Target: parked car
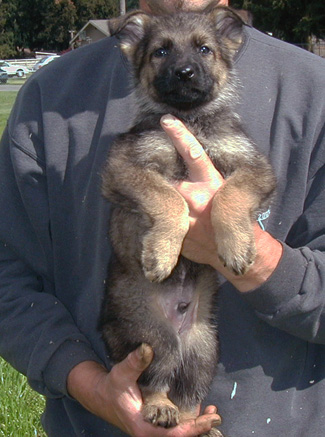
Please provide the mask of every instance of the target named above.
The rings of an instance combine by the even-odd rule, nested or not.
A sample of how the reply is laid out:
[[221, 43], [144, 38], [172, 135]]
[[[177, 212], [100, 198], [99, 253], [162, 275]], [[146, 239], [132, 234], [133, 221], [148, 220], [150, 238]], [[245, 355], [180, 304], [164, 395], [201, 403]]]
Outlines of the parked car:
[[48, 64], [54, 60], [60, 57], [60, 55], [50, 55], [52, 56], [47, 56], [43, 58], [39, 61], [33, 66], [33, 71], [37, 71], [39, 69]]
[[22, 77], [28, 73], [29, 73], [29, 69], [22, 65], [14, 64], [4, 61], [0, 62], [0, 68], [6, 71], [8, 75], [9, 76], [13, 76], [17, 75], [18, 77]]
[[0, 83], [6, 83], [8, 79], [8, 75], [6, 71], [1, 68], [0, 69]]

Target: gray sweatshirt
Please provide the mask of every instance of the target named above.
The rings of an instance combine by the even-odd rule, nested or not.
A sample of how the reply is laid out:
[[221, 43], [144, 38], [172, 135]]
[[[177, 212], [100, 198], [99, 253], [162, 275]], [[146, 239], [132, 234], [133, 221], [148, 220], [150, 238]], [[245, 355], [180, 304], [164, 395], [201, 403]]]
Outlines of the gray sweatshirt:
[[[66, 382], [69, 371], [83, 360], [94, 360], [111, 366], [97, 327], [97, 321], [103, 294], [110, 249], [107, 233], [109, 205], [100, 194], [100, 175], [107, 152], [114, 137], [130, 127], [133, 118], [129, 68], [112, 37], [65, 55], [33, 75], [20, 92], [2, 140], [0, 151], [0, 354], [26, 376], [32, 387], [48, 398], [43, 424], [49, 436], [123, 436], [122, 432], [85, 411], [79, 404], [68, 396]], [[284, 252], [276, 271], [262, 287], [242, 295], [223, 279], [219, 294], [217, 319], [219, 327], [220, 357], [216, 376], [207, 403], [216, 404], [224, 420], [222, 428], [228, 437], [277, 437], [284, 434], [290, 437], [323, 437], [325, 426], [325, 237], [324, 233], [325, 213], [325, 61], [318, 57], [247, 28], [245, 41], [236, 59], [236, 67], [241, 82], [239, 111], [246, 130], [262, 152], [269, 156], [278, 178], [277, 197], [270, 211], [260, 221], [273, 236], [283, 242]]]

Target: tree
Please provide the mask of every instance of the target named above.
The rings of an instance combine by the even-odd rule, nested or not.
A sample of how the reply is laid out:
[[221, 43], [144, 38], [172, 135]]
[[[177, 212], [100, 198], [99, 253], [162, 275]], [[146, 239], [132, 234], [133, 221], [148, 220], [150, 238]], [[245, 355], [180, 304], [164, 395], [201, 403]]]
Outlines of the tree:
[[74, 4], [76, 8], [77, 18], [76, 24], [75, 28], [78, 30], [84, 26], [90, 19], [107, 19], [111, 17], [119, 15], [119, 4], [118, 0], [74, 0]]
[[58, 52], [65, 50], [69, 45], [70, 37], [69, 30], [73, 29], [77, 20], [77, 14], [75, 4], [70, 0], [57, 0], [50, 5], [48, 14], [44, 22], [45, 26], [42, 32], [40, 32], [39, 39], [46, 42]]
[[79, 30], [91, 19], [106, 19], [119, 14], [119, 8], [117, 0], [0, 0], [0, 56], [4, 58], [17, 57], [22, 48], [28, 48], [32, 50], [45, 50], [59, 52], [68, 48], [70, 37], [69, 31], [74, 30]]
[[253, 13], [254, 26], [263, 31], [272, 33], [277, 38], [293, 43], [308, 43], [313, 35], [314, 37], [321, 38], [325, 36], [325, 10], [323, 0], [232, 0], [232, 6], [248, 10]]
[[16, 51], [14, 33], [15, 35], [15, 24], [14, 22], [15, 6], [11, 3], [7, 1], [0, 1], [0, 59], [5, 59], [10, 58], [15, 55]]
[[137, 0], [127, 0], [127, 10], [130, 10], [139, 8], [139, 1]]
[[15, 22], [15, 42], [16, 48], [20, 48], [27, 47], [32, 50], [40, 50], [42, 49], [56, 51], [60, 51], [68, 47], [69, 39], [69, 29], [74, 27], [76, 19], [76, 10], [72, 0], [11, 0], [11, 4], [15, 4], [14, 24]]
[[50, 0], [13, 0], [16, 5], [15, 21], [16, 25], [16, 33], [15, 38], [17, 47], [28, 47], [33, 50], [42, 48], [43, 40], [41, 35], [46, 25], [47, 17], [51, 13], [50, 7], [53, 2]]

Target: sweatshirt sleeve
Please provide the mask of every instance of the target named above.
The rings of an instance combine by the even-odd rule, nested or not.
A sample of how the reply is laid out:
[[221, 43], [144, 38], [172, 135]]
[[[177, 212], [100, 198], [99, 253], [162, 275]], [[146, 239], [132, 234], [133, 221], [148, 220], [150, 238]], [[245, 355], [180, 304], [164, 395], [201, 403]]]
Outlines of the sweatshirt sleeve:
[[304, 211], [289, 231], [287, 239], [283, 244], [283, 255], [277, 268], [269, 280], [259, 288], [243, 295], [246, 300], [254, 307], [258, 316], [270, 324], [291, 334], [310, 342], [325, 344], [325, 164], [325, 146], [324, 129], [322, 129], [317, 146], [314, 151], [310, 165], [310, 176], [306, 192]]
[[[41, 116], [35, 111], [41, 111], [40, 105], [30, 103], [37, 100], [37, 91], [33, 85], [27, 85], [23, 90], [25, 103], [23, 111], [20, 107], [22, 101], [19, 97], [11, 116], [11, 126], [19, 127], [19, 132], [14, 136], [6, 129], [2, 138], [0, 150], [0, 209], [1, 213], [0, 228], [0, 354], [18, 370], [27, 376], [32, 387], [39, 392], [49, 397], [60, 397], [67, 395], [66, 380], [69, 371], [77, 364], [86, 360], [101, 361], [95, 353], [86, 337], [81, 333], [69, 311], [56, 297], [53, 271], [52, 248], [47, 190], [46, 167], [43, 162]], [[23, 122], [24, 114], [26, 110], [36, 113], [28, 119], [38, 120], [33, 126]]]

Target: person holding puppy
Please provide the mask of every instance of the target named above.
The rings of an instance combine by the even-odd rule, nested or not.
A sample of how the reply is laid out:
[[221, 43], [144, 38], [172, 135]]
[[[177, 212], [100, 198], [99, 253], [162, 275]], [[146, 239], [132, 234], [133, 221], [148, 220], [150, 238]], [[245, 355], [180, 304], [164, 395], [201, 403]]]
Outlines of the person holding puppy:
[[[245, 276], [234, 276], [224, 268], [217, 256], [209, 218], [209, 205], [214, 194], [225, 181], [206, 156], [200, 144], [172, 114], [162, 117], [161, 125], [188, 166], [190, 178], [177, 186], [190, 208], [190, 229], [184, 241], [182, 254], [193, 261], [210, 265], [222, 274], [217, 316], [221, 353], [216, 376], [205, 408], [197, 418], [168, 429], [156, 428], [143, 421], [141, 414], [142, 399], [136, 381], [151, 361], [136, 350], [122, 362], [111, 368], [97, 325], [109, 254], [106, 230], [109, 208], [100, 194], [100, 173], [109, 147], [115, 135], [127, 131], [132, 122], [132, 99], [129, 86], [129, 71], [112, 37], [65, 56], [45, 70], [35, 74], [21, 90], [2, 140], [0, 161], [2, 178], [0, 194], [3, 215], [0, 225], [1, 254], [0, 293], [0, 354], [27, 376], [32, 387], [47, 397], [47, 404], [42, 423], [49, 436], [123, 436], [194, 436], [206, 433], [220, 421], [215, 404], [223, 418], [222, 429], [225, 435], [244, 436], [253, 434], [273, 437], [284, 432], [292, 437], [321, 436], [324, 428], [325, 342], [324, 305], [325, 269], [324, 203], [325, 193], [324, 155], [325, 83], [324, 60], [246, 27], [244, 40], [234, 62], [242, 86], [237, 108], [247, 132], [261, 151], [269, 157], [278, 178], [277, 196], [270, 209], [260, 216], [255, 226], [257, 259]], [[157, 1], [142, 0], [139, 5], [149, 13], [162, 5], [172, 10], [176, 4], [173, 0]], [[183, 1], [183, 7], [199, 8], [209, 2], [202, 0]], [[58, 88], [57, 76], [66, 79]], [[94, 73], [92, 63], [99, 65]]]

